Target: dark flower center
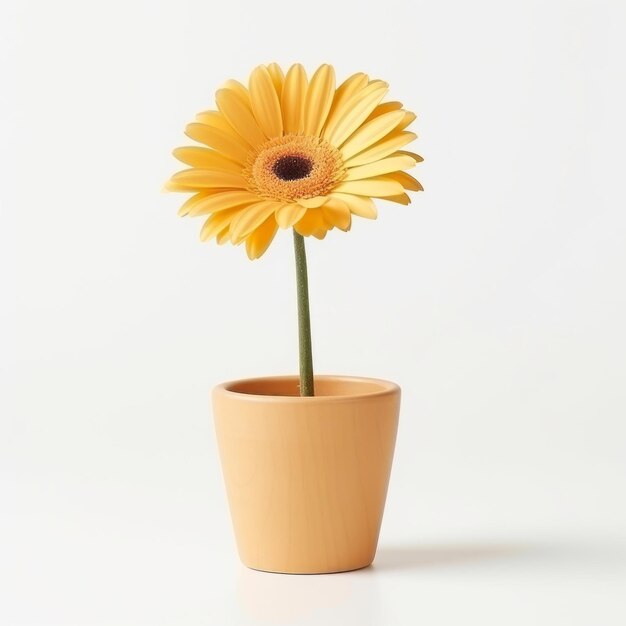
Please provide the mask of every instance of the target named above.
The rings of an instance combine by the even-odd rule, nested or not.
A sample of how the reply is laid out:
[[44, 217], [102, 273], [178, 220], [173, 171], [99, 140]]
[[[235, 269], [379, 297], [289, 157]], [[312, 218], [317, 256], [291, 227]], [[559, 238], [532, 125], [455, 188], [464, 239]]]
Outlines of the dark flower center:
[[282, 180], [287, 181], [291, 181], [301, 179], [307, 177], [313, 169], [313, 164], [311, 160], [303, 156], [291, 155], [287, 155], [277, 159], [272, 168], [275, 175]]

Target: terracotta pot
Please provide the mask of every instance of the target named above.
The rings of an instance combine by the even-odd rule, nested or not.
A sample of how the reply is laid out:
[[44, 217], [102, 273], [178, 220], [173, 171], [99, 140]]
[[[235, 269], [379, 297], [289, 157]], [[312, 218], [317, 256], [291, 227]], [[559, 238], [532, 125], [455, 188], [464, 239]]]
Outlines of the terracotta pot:
[[356, 377], [316, 376], [315, 382], [316, 397], [299, 397], [297, 377], [272, 377], [234, 381], [217, 386], [212, 393], [217, 437], [236, 539], [241, 560], [248, 567], [266, 571], [288, 573], [326, 573], [352, 570], [368, 566], [374, 559], [383, 512], [396, 438], [400, 400], [400, 387], [388, 381]]

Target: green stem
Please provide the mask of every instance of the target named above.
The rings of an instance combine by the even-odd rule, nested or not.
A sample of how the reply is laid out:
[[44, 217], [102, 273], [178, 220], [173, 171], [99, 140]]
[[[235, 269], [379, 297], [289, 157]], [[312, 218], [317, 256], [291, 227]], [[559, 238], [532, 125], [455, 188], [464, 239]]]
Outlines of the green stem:
[[306, 255], [304, 237], [294, 230], [294, 244], [296, 267], [297, 297], [298, 307], [299, 349], [300, 377], [300, 396], [314, 396], [314, 383], [312, 354], [308, 283]]

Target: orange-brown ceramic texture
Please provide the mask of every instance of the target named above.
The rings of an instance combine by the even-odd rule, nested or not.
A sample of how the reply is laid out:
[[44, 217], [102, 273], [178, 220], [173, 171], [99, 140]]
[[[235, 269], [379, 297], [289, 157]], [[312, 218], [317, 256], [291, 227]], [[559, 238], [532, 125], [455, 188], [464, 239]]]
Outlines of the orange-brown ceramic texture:
[[375, 379], [329, 376], [315, 378], [316, 397], [299, 397], [297, 377], [279, 377], [243, 380], [220, 385], [212, 391], [216, 430], [236, 538], [241, 559], [248, 567], [267, 571], [291, 573], [317, 573], [345, 571], [364, 567], [373, 562], [382, 518], [396, 437], [401, 390], [393, 383]]

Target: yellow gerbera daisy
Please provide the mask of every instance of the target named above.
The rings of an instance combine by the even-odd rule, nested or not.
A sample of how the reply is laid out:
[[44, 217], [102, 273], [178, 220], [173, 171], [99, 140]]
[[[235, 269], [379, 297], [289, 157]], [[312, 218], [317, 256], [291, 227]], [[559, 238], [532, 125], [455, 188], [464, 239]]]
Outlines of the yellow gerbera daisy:
[[191, 167], [173, 175], [166, 187], [171, 190], [194, 193], [180, 208], [179, 215], [209, 215], [201, 231], [202, 240], [216, 239], [219, 244], [229, 241], [237, 245], [245, 240], [248, 257], [259, 258], [267, 249], [279, 228], [293, 227], [300, 235], [322, 238], [334, 227], [346, 231], [350, 229], [352, 215], [373, 219], [378, 215], [372, 198], [381, 198], [402, 204], [411, 203], [405, 190], [422, 191], [421, 183], [404, 171], [423, 159], [416, 154], [401, 149], [417, 137], [405, 128], [416, 118], [414, 114], [403, 109], [400, 102], [382, 102], [388, 88], [387, 82], [369, 79], [364, 73], [353, 74], [336, 89], [334, 68], [326, 64], [319, 67], [309, 81], [301, 64], [292, 65], [285, 75], [276, 63], [255, 68], [250, 77], [248, 88], [231, 79], [216, 93], [217, 110], [203, 111], [186, 128], [186, 135], [204, 146], [176, 148], [174, 156]]

